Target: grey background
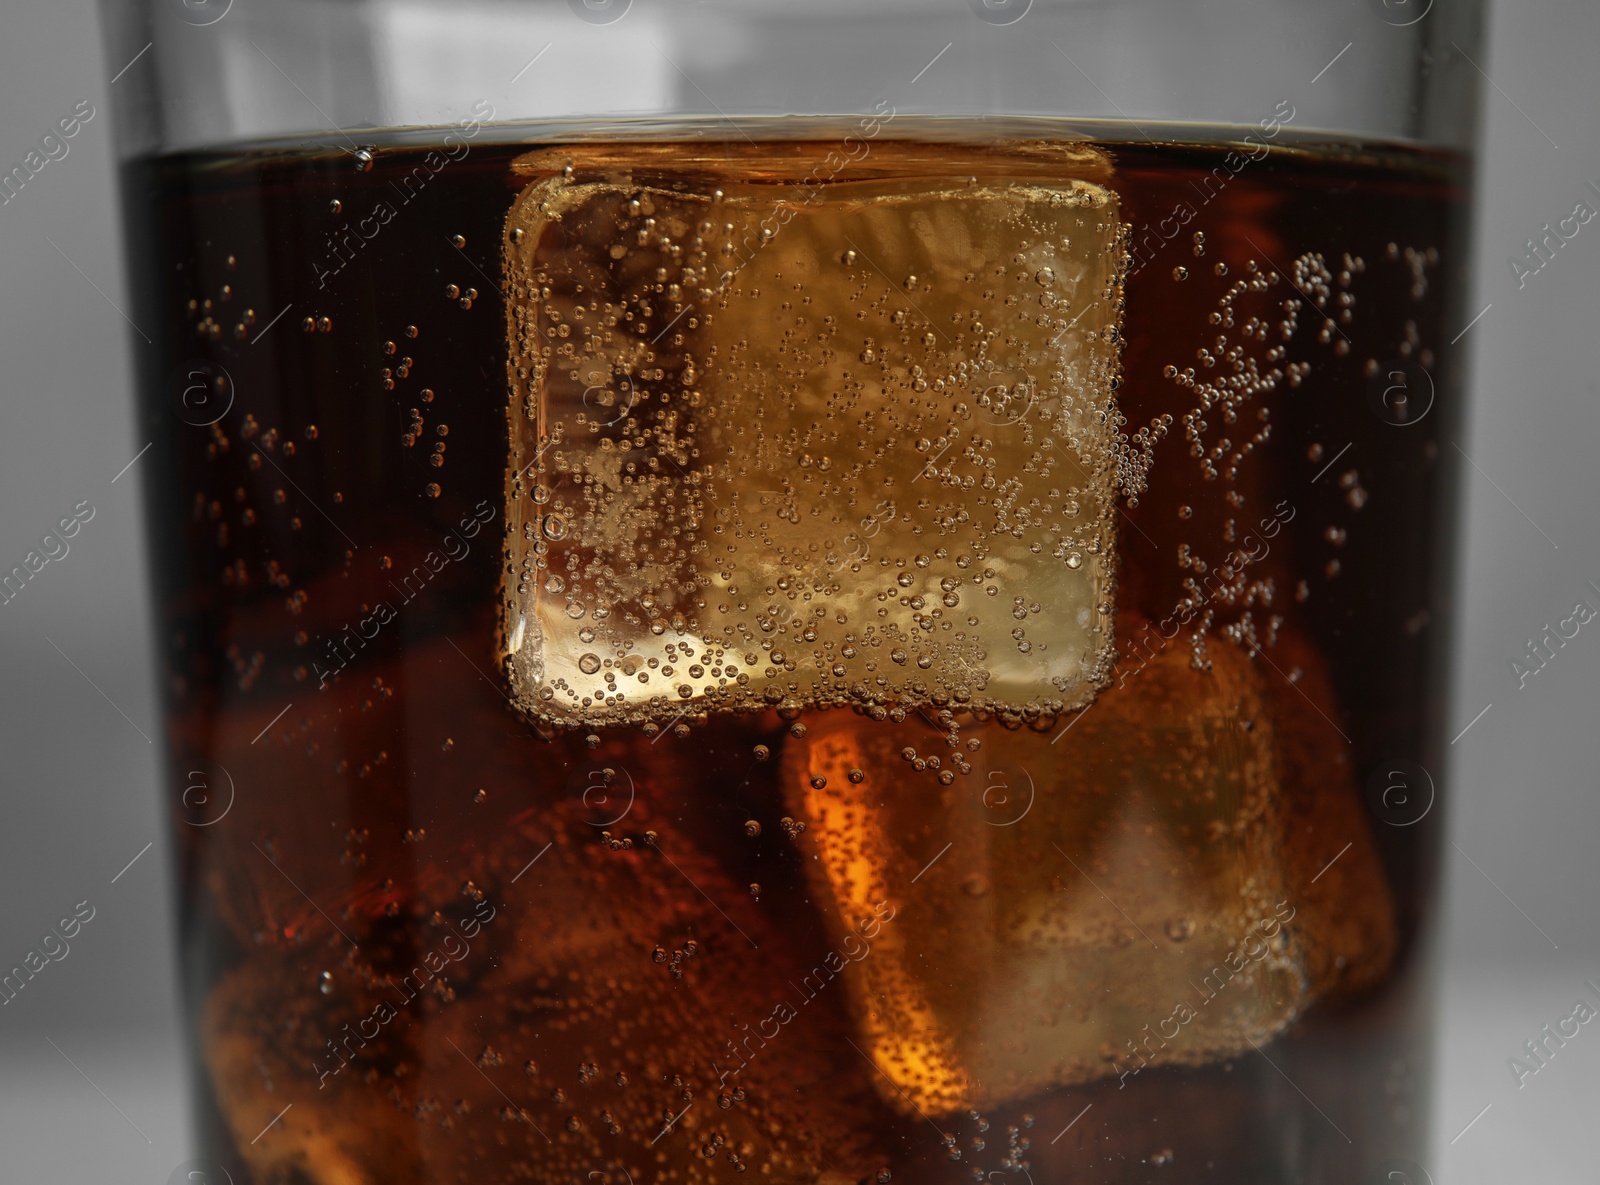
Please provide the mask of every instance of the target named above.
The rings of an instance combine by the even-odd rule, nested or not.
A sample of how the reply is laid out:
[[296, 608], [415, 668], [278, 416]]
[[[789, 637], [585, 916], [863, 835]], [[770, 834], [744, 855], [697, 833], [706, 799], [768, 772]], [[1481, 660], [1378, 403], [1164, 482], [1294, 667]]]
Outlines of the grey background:
[[[188, 1153], [180, 1032], [173, 995], [172, 901], [159, 799], [182, 788], [160, 786], [137, 468], [112, 481], [146, 442], [133, 436], [127, 386], [128, 339], [110, 146], [116, 62], [106, 60], [90, 0], [8, 6], [0, 17], [0, 165], [8, 169], [83, 98], [97, 110], [64, 159], [51, 162], [0, 215], [0, 567], [9, 569], [83, 499], [96, 509], [65, 558], [49, 565], [0, 615], [0, 740], [5, 778], [0, 846], [0, 962], [19, 957], [79, 901], [97, 910], [70, 952], [0, 1011], [0, 1139], [6, 1180], [163, 1182]], [[1569, 1013], [1587, 978], [1600, 975], [1600, 878], [1592, 852], [1599, 827], [1600, 621], [1583, 631], [1522, 689], [1509, 665], [1530, 640], [1600, 584], [1600, 468], [1590, 451], [1600, 445], [1600, 224], [1583, 231], [1519, 289], [1509, 258], [1600, 186], [1599, 6], [1584, 0], [1494, 3], [1485, 55], [1484, 130], [1474, 308], [1491, 307], [1468, 333], [1475, 375], [1465, 488], [1464, 617], [1458, 644], [1451, 770], [1434, 772], [1450, 796], [1445, 947], [1439, 1010], [1435, 1149], [1426, 1167], [1436, 1183], [1591, 1181], [1600, 1150], [1592, 1109], [1600, 1097], [1600, 1037], [1587, 1029], [1519, 1090], [1506, 1064], [1543, 1025]]]

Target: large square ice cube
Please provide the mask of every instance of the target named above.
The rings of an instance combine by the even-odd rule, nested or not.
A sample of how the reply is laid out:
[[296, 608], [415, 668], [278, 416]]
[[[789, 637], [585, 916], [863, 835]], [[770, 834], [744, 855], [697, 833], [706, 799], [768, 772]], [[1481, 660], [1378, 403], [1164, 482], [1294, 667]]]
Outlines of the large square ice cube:
[[1000, 150], [883, 142], [859, 163], [828, 173], [830, 145], [805, 142], [717, 148], [610, 144], [534, 153], [518, 162], [528, 182], [506, 219], [511, 449], [502, 657], [517, 702], [530, 713], [553, 721], [665, 720], [689, 710], [884, 701], [1053, 710], [1085, 704], [1103, 682], [1112, 644], [1121, 232], [1102, 157], [1077, 145], [1035, 144]]

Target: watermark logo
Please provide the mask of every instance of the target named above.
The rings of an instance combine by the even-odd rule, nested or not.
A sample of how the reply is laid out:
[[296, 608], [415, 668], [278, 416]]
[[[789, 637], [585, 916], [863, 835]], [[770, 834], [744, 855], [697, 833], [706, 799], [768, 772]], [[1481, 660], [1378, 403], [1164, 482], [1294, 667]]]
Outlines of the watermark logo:
[[1406, 27], [1416, 24], [1427, 16], [1433, 5], [1433, 0], [1369, 0], [1372, 8], [1385, 23], [1395, 27]]
[[231, 809], [235, 796], [234, 783], [228, 771], [218, 764], [197, 760], [181, 776], [185, 784], [180, 797], [184, 822], [189, 826], [206, 827], [221, 821]]
[[568, 0], [568, 4], [573, 13], [581, 20], [592, 25], [609, 25], [621, 20], [632, 7], [632, 0]]
[[46, 932], [35, 948], [31, 948], [19, 959], [8, 965], [0, 965], [0, 1006], [8, 1005], [49, 965], [63, 961], [70, 953], [70, 940], [77, 937], [83, 927], [96, 916], [97, 910], [88, 900], [75, 904], [71, 916], [62, 918]]
[[169, 5], [179, 18], [186, 23], [195, 26], [208, 26], [216, 23], [225, 17], [231, 9], [233, 0], [169, 0]]
[[1035, 406], [1038, 398], [1038, 386], [1033, 377], [1024, 371], [1009, 372], [996, 371], [983, 377], [991, 381], [976, 396], [978, 418], [994, 426], [1007, 426], [1021, 423]]
[[623, 767], [597, 764], [577, 768], [568, 780], [568, 791], [579, 795], [590, 816], [586, 821], [594, 827], [609, 827], [621, 821], [630, 812], [636, 796], [636, 788], [630, 773]]
[[1001, 26], [1011, 25], [1022, 19], [1031, 9], [1033, 0], [968, 0], [969, 6], [975, 15], [981, 20], [990, 25]]
[[73, 508], [72, 515], [60, 517], [56, 531], [43, 535], [37, 549], [27, 552], [22, 563], [7, 571], [0, 570], [0, 604], [8, 604], [52, 562], [62, 562], [70, 553], [70, 540], [76, 536], [84, 525], [95, 517], [96, 510], [88, 500], [81, 500]]
[[1387, 824], [1398, 827], [1409, 826], [1421, 821], [1430, 811], [1436, 796], [1432, 778], [1421, 765], [1403, 758], [1383, 762], [1369, 775], [1366, 788], [1366, 802], [1374, 815]]
[[988, 783], [981, 794], [982, 818], [986, 824], [997, 827], [1011, 826], [1021, 822], [1031, 810], [1036, 798], [1035, 784], [1030, 772], [1023, 768], [1018, 779], [1003, 770], [989, 770]]
[[[310, 260], [320, 290], [326, 289], [332, 279], [362, 256], [363, 249], [451, 163], [466, 158], [470, 153], [470, 141], [495, 114], [493, 105], [481, 99], [474, 103], [468, 116], [458, 121], [445, 132], [438, 148], [431, 149], [412, 161], [408, 170], [391, 179], [385, 197], [378, 199], [367, 216], [343, 224], [327, 236], [321, 261]], [[374, 146], [358, 146], [350, 153], [356, 172], [370, 172], [375, 165], [378, 149]], [[470, 288], [460, 307], [469, 308], [476, 291]], [[453, 284], [446, 292], [454, 299], [460, 294]], [[450, 240], [459, 251], [463, 244]], [[343, 208], [336, 202], [334, 213]]]
[[192, 359], [179, 366], [174, 373], [173, 384], [176, 403], [176, 413], [182, 421], [193, 426], [204, 427], [217, 423], [230, 410], [234, 400], [234, 383], [228, 371], [220, 365], [200, 359]]
[[[1586, 197], [1575, 203], [1571, 214], [1556, 221], [1555, 228], [1548, 221], [1542, 224], [1540, 237], [1526, 239], [1521, 256], [1512, 255], [1508, 261], [1519, 291], [1527, 287], [1527, 280], [1551, 264], [1562, 247], [1580, 235], [1581, 228], [1594, 218], [1596, 212]], [[1584, 184], [1600, 198], [1600, 186], [1591, 179]]]
[[631, 413], [636, 401], [635, 389], [631, 378], [626, 375], [619, 376], [614, 384], [597, 375], [597, 381], [586, 387], [582, 396], [582, 403], [593, 418], [593, 422], [603, 427], [611, 426], [621, 421]]
[[[1580, 1034], [1582, 1027], [1594, 1019], [1600, 1013], [1588, 999], [1580, 997], [1574, 1003], [1569, 1013], [1559, 1014], [1553, 1023], [1542, 1025], [1533, 1039], [1525, 1042], [1520, 1054], [1507, 1059], [1507, 1066], [1519, 1090], [1524, 1089], [1529, 1078], [1542, 1070], [1566, 1045]], [[1600, 998], [1600, 990], [1592, 977], [1583, 984], [1596, 998]]]
[[1431, 1176], [1416, 1162], [1400, 1158], [1389, 1158], [1378, 1164], [1368, 1179], [1369, 1185], [1433, 1185]]
[[177, 1166], [168, 1179], [168, 1185], [234, 1185], [234, 1180], [225, 1168], [217, 1162], [208, 1160], [188, 1160]]
[[27, 152], [22, 163], [0, 173], [0, 205], [8, 205], [32, 179], [40, 173], [49, 162], [63, 159], [71, 152], [68, 142], [96, 115], [96, 109], [87, 99], [79, 102], [72, 112], [58, 121], [54, 129], [47, 131], [37, 142], [36, 148]]
[[1369, 407], [1375, 416], [1391, 426], [1403, 427], [1417, 424], [1431, 411], [1435, 396], [1435, 385], [1429, 370], [1417, 364], [1406, 360], [1394, 360], [1378, 368], [1369, 379], [1367, 397]]
[[[1558, 619], [1554, 629], [1547, 620], [1536, 642], [1533, 638], [1526, 639], [1524, 651], [1519, 659], [1510, 660], [1511, 671], [1518, 679], [1518, 690], [1524, 689], [1532, 676], [1542, 671], [1554, 658], [1558, 650], [1564, 649], [1568, 641], [1576, 640], [1583, 626], [1596, 617], [1596, 609], [1585, 600], [1580, 599], [1573, 605], [1571, 615]], [[1586, 588], [1600, 598], [1600, 586], [1592, 580], [1586, 582]]]

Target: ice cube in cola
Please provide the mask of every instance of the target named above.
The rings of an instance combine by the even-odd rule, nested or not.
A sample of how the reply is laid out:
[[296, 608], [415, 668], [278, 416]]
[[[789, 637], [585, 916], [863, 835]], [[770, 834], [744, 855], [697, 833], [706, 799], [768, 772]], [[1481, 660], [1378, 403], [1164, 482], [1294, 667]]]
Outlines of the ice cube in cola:
[[504, 663], [515, 695], [528, 713], [551, 722], [667, 721], [686, 711], [903, 702], [1055, 711], [1089, 702], [1110, 664], [1119, 432], [1115, 408], [1122, 238], [1103, 154], [1076, 144], [1020, 145], [1006, 152], [882, 143], [844, 179], [828, 178], [817, 145], [761, 145], [686, 172], [669, 152], [643, 147], [537, 152], [517, 162], [528, 183], [507, 217], [505, 245], [512, 399]]
[[[761, 1035], [791, 1022], [814, 1035], [846, 1025], [842, 993], [807, 1002], [790, 990], [808, 971], [802, 948], [675, 822], [670, 773], [658, 762], [652, 785], [625, 788], [628, 768], [647, 769], [642, 752], [600, 753], [581, 772], [617, 767], [616, 794], [603, 814], [596, 796], [560, 793], [563, 760], [552, 749], [508, 750], [494, 691], [442, 641], [378, 671], [379, 682], [403, 686], [419, 670], [447, 701], [470, 705], [454, 740], [476, 756], [475, 775], [491, 784], [542, 787], [529, 806], [492, 834], [433, 829], [410, 861], [381, 861], [400, 883], [369, 872], [342, 898], [332, 882], [290, 881], [249, 844], [268, 825], [283, 825], [271, 796], [245, 797], [222, 875], [238, 900], [235, 940], [246, 955], [211, 987], [200, 1019], [211, 1099], [253, 1181], [348, 1185], [499, 1179], [508, 1163], [551, 1179], [645, 1181], [663, 1163], [687, 1168], [686, 1180], [712, 1180], [753, 1167], [772, 1182], [846, 1185], [890, 1155], [877, 1133], [852, 1121], [875, 1101], [858, 1057], [845, 1045], [787, 1034], [770, 1049]], [[305, 754], [251, 750], [248, 738], [268, 721], [237, 721], [240, 783], [259, 786], [274, 768], [290, 767], [311, 802], [333, 797], [341, 781], [332, 764]], [[357, 684], [315, 701], [312, 717], [320, 728], [346, 717], [369, 721]], [[437, 752], [415, 756], [429, 785], [448, 785], [451, 765]], [[388, 769], [379, 769], [373, 793], [395, 793]], [[851, 1165], [850, 1177], [830, 1175], [829, 1165]], [[255, 1139], [276, 1114], [269, 1138]]]
[[[1151, 1065], [1199, 1065], [1237, 1055], [1283, 1031], [1316, 1000], [1375, 982], [1393, 956], [1395, 919], [1387, 891], [1342, 892], [1352, 885], [1384, 885], [1377, 853], [1348, 777], [1338, 775], [1325, 724], [1309, 701], [1269, 703], [1259, 672], [1241, 650], [1223, 645], [1200, 668], [1186, 651], [1168, 649], [1117, 690], [1047, 729], [1024, 727], [975, 753], [963, 783], [941, 793], [912, 774], [911, 763], [948, 750], [943, 731], [917, 715], [900, 725], [876, 724], [849, 712], [828, 713], [785, 751], [784, 786], [820, 857], [809, 869], [839, 931], [877, 901], [891, 901], [896, 914], [845, 982], [862, 1041], [883, 1074], [880, 1093], [892, 1107], [935, 1115], [1027, 1099], [1056, 1087], [1136, 1074]], [[1306, 736], [1321, 759], [1314, 769], [1290, 767], [1281, 754]], [[1338, 882], [1317, 884], [1318, 862], [1337, 852], [1343, 865]]]

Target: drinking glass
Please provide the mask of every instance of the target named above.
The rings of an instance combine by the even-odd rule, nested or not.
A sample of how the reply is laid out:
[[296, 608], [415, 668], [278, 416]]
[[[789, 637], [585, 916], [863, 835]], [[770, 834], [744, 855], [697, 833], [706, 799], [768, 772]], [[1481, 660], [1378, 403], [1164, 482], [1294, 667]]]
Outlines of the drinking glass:
[[106, 5], [134, 299], [156, 340], [135, 344], [156, 599], [196, 1112], [200, 1179], [262, 1185], [441, 1185], [460, 1181], [817, 1183], [1425, 1181], [1445, 696], [1461, 393], [1480, 6], [1444, 0], [1127, 0], [467, 0], [151, 0]]

